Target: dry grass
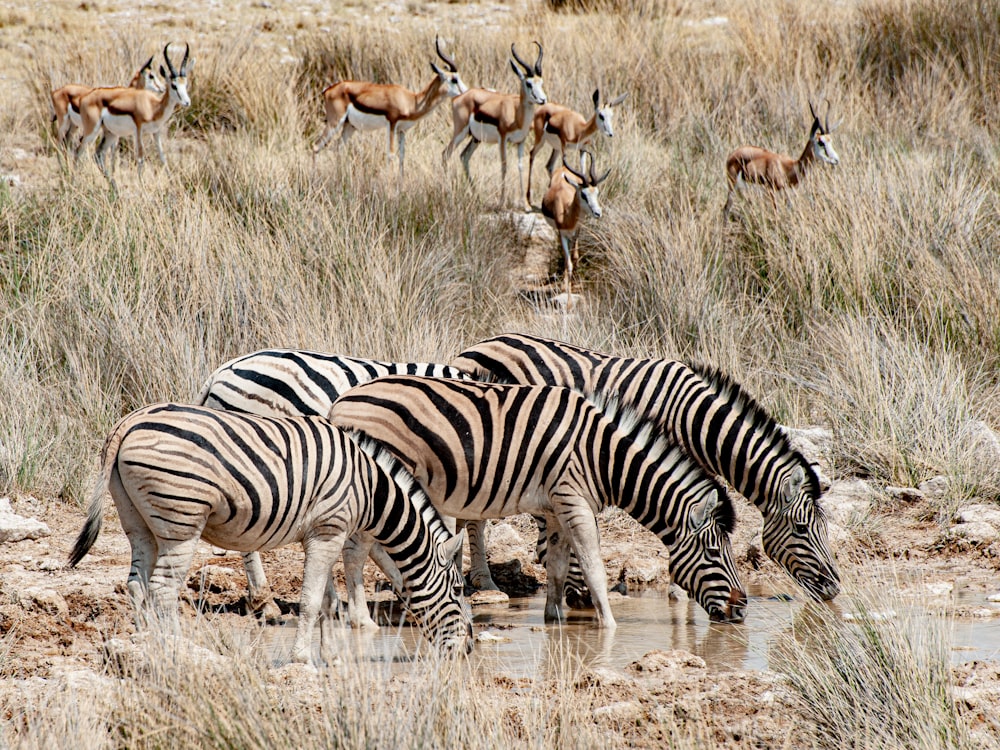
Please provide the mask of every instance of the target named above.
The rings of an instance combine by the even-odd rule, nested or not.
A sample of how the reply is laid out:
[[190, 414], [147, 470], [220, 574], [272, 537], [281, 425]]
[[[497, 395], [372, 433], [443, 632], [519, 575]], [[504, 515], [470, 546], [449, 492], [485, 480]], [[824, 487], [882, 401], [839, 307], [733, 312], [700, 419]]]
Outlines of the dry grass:
[[[32, 156], [24, 187], [0, 186], [0, 491], [81, 498], [105, 432], [122, 413], [150, 401], [191, 399], [210, 370], [232, 356], [264, 346], [293, 346], [391, 359], [444, 360], [479, 338], [515, 327], [623, 353], [695, 358], [722, 366], [787, 424], [828, 423], [837, 435], [838, 469], [908, 485], [942, 472], [959, 479], [937, 509], [941, 517], [967, 496], [994, 500], [1000, 492], [997, 463], [969, 433], [977, 421], [1000, 428], [1000, 252], [1000, 133], [1000, 9], [986, 0], [863, 0], [831, 6], [776, 0], [703, 3], [551, 1], [564, 12], [510, 5], [502, 26], [462, 24], [477, 4], [449, 4], [457, 21], [414, 14], [388, 26], [360, 21], [342, 29], [304, 18], [268, 21], [269, 11], [256, 5], [240, 31], [206, 23], [193, 36], [192, 108], [181, 114], [167, 144], [169, 171], [152, 166], [140, 183], [126, 154], [114, 196], [88, 157], [75, 172], [60, 167], [50, 139], [48, 89], [67, 81], [122, 82], [167, 39], [183, 40], [176, 20], [137, 28], [82, 9], [0, 13], [0, 26], [32, 51], [25, 58], [13, 40], [0, 43], [21, 84], [0, 93], [0, 169], [17, 172], [16, 147]], [[319, 90], [339, 76], [396, 81], [417, 90], [428, 82], [435, 33], [446, 39], [467, 83], [512, 90], [515, 80], [505, 60], [511, 41], [526, 51], [534, 38], [545, 43], [545, 87], [551, 98], [585, 111], [593, 88], [630, 95], [619, 111], [614, 142], [598, 142], [599, 164], [615, 168], [601, 193], [606, 217], [584, 228], [581, 284], [590, 305], [567, 323], [515, 295], [506, 275], [517, 245], [503, 223], [478, 220], [498, 208], [496, 148], [483, 147], [473, 160], [473, 189], [461, 177], [457, 158], [440, 170], [440, 154], [452, 130], [445, 105], [408, 137], [407, 177], [400, 190], [381, 135], [357, 135], [346, 151], [327, 150], [313, 166], [309, 148], [320, 128]], [[798, 155], [805, 139], [809, 103], [832, 102], [841, 167], [815, 170], [787, 207], [751, 191], [736, 202], [734, 221], [722, 221], [725, 154], [748, 142]], [[118, 694], [120, 722], [135, 728], [161, 690], [178, 688], [166, 672], [148, 696]], [[447, 723], [440, 713], [450, 700], [473, 711], [469, 695], [443, 683], [429, 694], [427, 733]], [[226, 700], [263, 702], [265, 673], [249, 662], [249, 693]], [[319, 738], [337, 738], [334, 721], [302, 716]], [[96, 43], [65, 45], [68, 29], [87, 32]], [[189, 690], [227, 689], [229, 679], [212, 679]], [[500, 744], [500, 736], [444, 739]], [[29, 96], [27, 109], [11, 106], [19, 89]], [[927, 717], [929, 736], [937, 736], [938, 718]], [[323, 713], [342, 699], [331, 691]], [[209, 726], [199, 738], [227, 735]]]

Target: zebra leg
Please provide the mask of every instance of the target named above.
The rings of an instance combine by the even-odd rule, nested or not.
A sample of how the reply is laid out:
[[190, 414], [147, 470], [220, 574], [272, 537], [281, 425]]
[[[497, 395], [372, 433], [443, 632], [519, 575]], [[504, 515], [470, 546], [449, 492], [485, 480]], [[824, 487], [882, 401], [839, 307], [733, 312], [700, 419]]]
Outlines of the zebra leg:
[[272, 623], [281, 622], [282, 618], [280, 610], [276, 604], [262, 565], [260, 553], [256, 551], [242, 553], [248, 585], [248, 598], [251, 611], [258, 614], [265, 622]]
[[328, 536], [322, 539], [312, 538], [305, 540], [303, 544], [305, 552], [303, 579], [299, 612], [299, 622], [291, 652], [291, 661], [299, 663], [307, 663], [311, 662], [312, 636], [323, 602], [332, 566], [344, 546], [344, 533], [332, 537]]
[[[570, 542], [578, 560], [585, 581], [590, 591], [598, 615], [600, 627], [612, 629], [617, 627], [608, 599], [607, 574], [601, 557], [596, 519], [587, 502], [581, 498], [576, 502], [572, 503], [563, 511], [559, 520], [568, 533]], [[565, 498], [561, 501], [565, 506]]]
[[149, 582], [149, 597], [154, 613], [166, 624], [175, 629], [179, 627], [179, 591], [184, 578], [189, 569], [200, 539], [203, 523], [199, 523], [197, 528], [189, 532], [189, 538], [178, 541], [158, 539], [158, 555]]
[[109, 489], [117, 509], [122, 527], [126, 534], [131, 548], [131, 564], [127, 584], [128, 595], [134, 609], [137, 630], [144, 625], [144, 613], [151, 574], [156, 557], [157, 541], [145, 520], [138, 511], [123, 487], [118, 470], [114, 469], [110, 475]]
[[544, 552], [547, 583], [546, 588], [546, 599], [544, 611], [544, 622], [564, 621], [564, 613], [562, 605], [563, 593], [568, 568], [569, 548], [566, 535], [563, 531], [558, 522], [553, 519], [552, 523], [546, 524], [546, 548]]
[[369, 537], [357, 534], [347, 539], [342, 552], [348, 601], [347, 618], [350, 625], [355, 628], [362, 629], [378, 629], [378, 624], [371, 616], [367, 604], [363, 578], [363, 567], [366, 560], [373, 548], [374, 541]]
[[488, 565], [487, 556], [488, 528], [486, 520], [466, 520], [464, 524], [468, 535], [470, 555], [470, 568], [468, 577], [471, 584], [476, 590], [500, 590], [492, 578]]

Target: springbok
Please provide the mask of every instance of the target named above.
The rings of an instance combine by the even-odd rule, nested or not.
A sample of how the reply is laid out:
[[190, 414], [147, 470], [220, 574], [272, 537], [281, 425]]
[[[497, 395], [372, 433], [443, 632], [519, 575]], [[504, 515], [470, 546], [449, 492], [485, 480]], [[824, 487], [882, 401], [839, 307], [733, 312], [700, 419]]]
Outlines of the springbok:
[[586, 209], [586, 214], [600, 219], [602, 212], [598, 197], [598, 185], [610, 175], [610, 168], [600, 177], [596, 176], [592, 151], [584, 150], [581, 154], [581, 163], [585, 154], [589, 161], [589, 169], [585, 172], [578, 172], [569, 165], [563, 155], [563, 166], [552, 175], [549, 187], [542, 201], [542, 213], [546, 220], [557, 231], [566, 262], [564, 277], [568, 306], [571, 280], [574, 268], [579, 259], [577, 236], [582, 206]]
[[479, 88], [469, 90], [455, 99], [452, 104], [454, 136], [442, 155], [442, 161], [446, 163], [457, 146], [467, 138], [472, 139], [460, 154], [466, 176], [470, 179], [469, 160], [481, 142], [499, 143], [501, 164], [501, 204], [505, 196], [508, 144], [516, 144], [518, 149], [519, 195], [523, 195], [523, 163], [524, 143], [529, 130], [535, 106], [545, 105], [547, 99], [543, 89], [541, 64], [544, 49], [537, 41], [538, 53], [535, 63], [531, 66], [519, 57], [512, 43], [510, 65], [521, 82], [520, 94], [505, 94]]
[[[52, 91], [51, 96], [54, 114], [52, 119], [56, 124], [57, 140], [64, 146], [68, 146], [73, 130], [81, 125], [78, 104], [80, 98], [97, 87], [81, 84], [67, 84]], [[152, 69], [153, 56], [151, 56], [132, 78], [128, 84], [129, 88], [149, 90], [161, 94], [166, 90]]]
[[730, 153], [726, 161], [726, 168], [729, 190], [723, 214], [728, 218], [735, 193], [745, 184], [758, 184], [769, 190], [773, 206], [776, 210], [775, 192], [797, 186], [816, 159], [834, 166], [839, 163], [839, 158], [830, 141], [829, 111], [831, 106], [827, 100], [828, 106], [826, 116], [822, 124], [810, 101], [809, 106], [813, 119], [807, 143], [798, 160], [754, 146], [742, 146]]
[[595, 135], [599, 132], [606, 137], [610, 138], [614, 136], [613, 125], [613, 108], [622, 103], [626, 97], [627, 92], [602, 105], [599, 89], [595, 89], [592, 96], [594, 111], [589, 119], [567, 107], [549, 102], [536, 109], [532, 124], [534, 143], [529, 155], [529, 169], [525, 202], [530, 205], [531, 197], [531, 182], [535, 157], [545, 144], [552, 146], [552, 151], [546, 166], [550, 178], [561, 159], [568, 150], [580, 150], [591, 143]]
[[158, 95], [150, 91], [127, 88], [98, 88], [83, 96], [79, 101], [83, 137], [74, 155], [77, 162], [84, 148], [95, 140], [101, 129], [106, 135], [96, 154], [96, 161], [110, 180], [111, 176], [104, 160], [105, 153], [116, 144], [119, 138], [130, 135], [134, 137], [139, 174], [141, 178], [144, 156], [141, 134], [152, 132], [161, 164], [166, 164], [161, 137], [176, 106], [188, 107], [191, 103], [187, 88], [187, 75], [195, 62], [189, 61], [189, 45], [185, 44], [185, 53], [178, 71], [168, 57], [169, 42], [162, 51], [170, 74], [161, 66], [159, 71], [166, 83], [166, 93]]
[[326, 116], [326, 127], [313, 150], [314, 159], [340, 129], [340, 143], [346, 143], [355, 130], [374, 130], [386, 127], [388, 139], [388, 158], [390, 163], [394, 155], [394, 143], [398, 143], [400, 180], [403, 176], [405, 145], [405, 133], [437, 106], [445, 95], [453, 98], [468, 90], [458, 72], [454, 59], [442, 52], [440, 40], [435, 38], [435, 50], [447, 68], [443, 70], [432, 60], [431, 67], [435, 74], [434, 78], [419, 94], [398, 85], [355, 81], [341, 81], [326, 88], [323, 93]]

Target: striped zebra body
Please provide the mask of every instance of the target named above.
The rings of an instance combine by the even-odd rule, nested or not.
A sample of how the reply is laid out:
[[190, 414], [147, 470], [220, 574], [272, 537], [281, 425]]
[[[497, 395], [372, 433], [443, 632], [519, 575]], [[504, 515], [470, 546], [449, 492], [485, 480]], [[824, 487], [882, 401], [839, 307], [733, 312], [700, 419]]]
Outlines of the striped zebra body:
[[335, 402], [329, 418], [340, 427], [358, 432], [387, 447], [417, 479], [440, 512], [461, 519], [498, 518], [524, 512], [546, 516], [556, 530], [549, 529], [547, 619], [560, 619], [566, 555], [560, 553], [573, 548], [593, 597], [602, 626], [615, 627], [608, 601], [606, 574], [598, 545], [595, 514], [611, 504], [620, 507], [657, 535], [669, 549], [674, 580], [692, 594], [714, 620], [743, 620], [746, 598], [733, 565], [729, 538], [735, 513], [729, 499], [717, 484], [679, 450], [653, 438], [649, 429], [630, 436], [628, 415], [620, 415], [621, 426], [581, 394], [566, 388], [502, 385], [394, 375], [354, 387]]
[[556, 341], [520, 334], [506, 334], [479, 343], [461, 353], [452, 364], [473, 375], [484, 372], [503, 382], [560, 385], [576, 388], [587, 393], [603, 393], [617, 397], [657, 425], [708, 471], [721, 476], [761, 510], [764, 520], [762, 539], [764, 552], [790, 573], [807, 592], [817, 599], [830, 600], [840, 592], [839, 577], [829, 546], [826, 520], [819, 502], [821, 492], [816, 472], [800, 453], [792, 449], [781, 427], [735, 383], [716, 370], [663, 359], [632, 359], [611, 356]]
[[[468, 379], [465, 373], [450, 366], [432, 363], [394, 363], [305, 350], [265, 349], [230, 360], [215, 370], [207, 379], [196, 400], [196, 404], [223, 410], [269, 417], [302, 416], [326, 416], [335, 400], [343, 393], [354, 386], [381, 376], [399, 374]], [[274, 602], [259, 555], [255, 550], [243, 555], [252, 607], [268, 619], [279, 619], [280, 613]], [[347, 580], [346, 585], [353, 594], [348, 596], [348, 619], [356, 628], [377, 628], [366, 607], [356, 608], [354, 603], [364, 600], [362, 571], [354, 564], [349, 568], [357, 573], [357, 578]], [[375, 561], [391, 578], [392, 565], [380, 547], [365, 544]], [[352, 559], [361, 553], [356, 542], [350, 539], [345, 548], [344, 556]], [[485, 551], [476, 550], [473, 557], [485, 559]]]
[[110, 491], [133, 552], [127, 588], [139, 614], [150, 604], [154, 612], [176, 622], [179, 590], [200, 539], [223, 548], [249, 552], [302, 542], [305, 554], [299, 625], [291, 654], [295, 661], [309, 661], [311, 636], [329, 580], [331, 567], [351, 533], [367, 534], [383, 545], [400, 570], [407, 604], [426, 637], [443, 651], [467, 653], [472, 647], [470, 615], [462, 599], [462, 578], [452, 559], [462, 537], [451, 537], [429, 500], [397, 461], [373, 444], [360, 445], [322, 418], [262, 418], [179, 404], [161, 404], [140, 409], [121, 420], [103, 446], [101, 475], [91, 500], [88, 519], [75, 544], [68, 564], [75, 566], [89, 550], [100, 531], [106, 490]]

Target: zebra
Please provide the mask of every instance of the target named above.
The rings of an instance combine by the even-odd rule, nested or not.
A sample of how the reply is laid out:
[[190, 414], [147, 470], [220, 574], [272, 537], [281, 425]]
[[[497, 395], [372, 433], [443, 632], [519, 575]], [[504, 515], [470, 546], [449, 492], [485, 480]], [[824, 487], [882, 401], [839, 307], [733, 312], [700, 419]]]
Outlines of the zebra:
[[[195, 404], [223, 410], [269, 417], [304, 416], [326, 416], [333, 402], [351, 387], [384, 375], [403, 374], [465, 379], [470, 377], [456, 368], [436, 363], [395, 363], [313, 351], [275, 348], [261, 350], [232, 359], [219, 367], [208, 377], [196, 399]], [[258, 551], [243, 554], [251, 605], [267, 621], [280, 619], [280, 612], [274, 602]], [[349, 597], [348, 620], [356, 627], [373, 629], [378, 627], [366, 608], [356, 610], [352, 605], [359, 597]], [[380, 546], [375, 546], [369, 551], [375, 561], [387, 574], [393, 568]], [[357, 571], [357, 579], [347, 581], [348, 588], [363, 589], [363, 580], [359, 566], [351, 565], [351, 570]], [[359, 553], [354, 542], [349, 540], [344, 549], [345, 558], [353, 558]], [[472, 558], [486, 560], [485, 550], [472, 549]]]
[[301, 541], [305, 554], [299, 623], [292, 649], [294, 662], [310, 661], [311, 638], [335, 560], [348, 536], [360, 531], [381, 543], [398, 567], [407, 605], [425, 636], [443, 653], [469, 653], [473, 645], [471, 615], [463, 598], [464, 581], [453, 560], [463, 536], [451, 537], [425, 494], [395, 458], [370, 441], [356, 441], [324, 419], [315, 417], [269, 418], [227, 413], [202, 407], [167, 403], [144, 407], [121, 419], [108, 437], [101, 454], [101, 472], [91, 499], [88, 517], [69, 557], [69, 567], [77, 566], [99, 536], [108, 489], [133, 552], [127, 587], [141, 627], [149, 613], [175, 626], [178, 620], [178, 591], [200, 539], [220, 547], [244, 551], [269, 549]]
[[[645, 418], [657, 424], [708, 472], [719, 475], [761, 510], [763, 517], [762, 545], [765, 553], [779, 564], [816, 600], [832, 600], [840, 591], [839, 573], [829, 548], [826, 518], [820, 503], [821, 488], [815, 469], [801, 454], [792, 448], [778, 423], [735, 382], [715, 368], [663, 359], [631, 359], [612, 356], [558, 341], [522, 334], [506, 334], [482, 341], [459, 354], [451, 364], [476, 377], [487, 373], [500, 382], [558, 385], [576, 388], [586, 393], [612, 393], [637, 410]], [[471, 537], [477, 536], [476, 529], [468, 528]]]
[[354, 387], [335, 401], [329, 415], [333, 424], [355, 431], [384, 445], [413, 474], [440, 512], [461, 519], [496, 518], [522, 512], [545, 515], [556, 529], [550, 531], [545, 620], [562, 620], [562, 598], [569, 544], [576, 555], [595, 602], [599, 624], [607, 629], [617, 626], [608, 602], [606, 573], [598, 545], [596, 513], [611, 504], [622, 508], [659, 537], [669, 551], [674, 581], [693, 595], [713, 621], [743, 621], [747, 598], [733, 563], [729, 539], [736, 515], [728, 495], [678, 448], [656, 439], [652, 428], [631, 434], [635, 418], [609, 404], [605, 413], [578, 391], [560, 387], [503, 385], [407, 376], [388, 376]]

